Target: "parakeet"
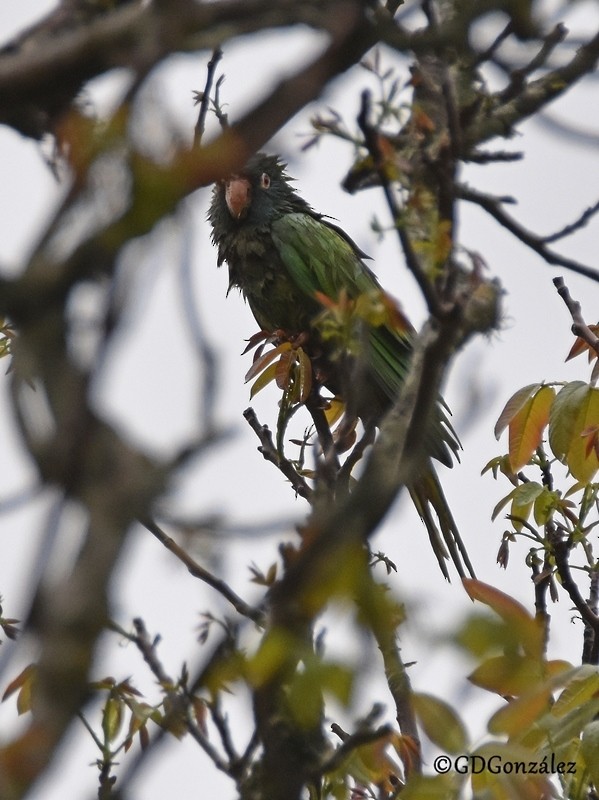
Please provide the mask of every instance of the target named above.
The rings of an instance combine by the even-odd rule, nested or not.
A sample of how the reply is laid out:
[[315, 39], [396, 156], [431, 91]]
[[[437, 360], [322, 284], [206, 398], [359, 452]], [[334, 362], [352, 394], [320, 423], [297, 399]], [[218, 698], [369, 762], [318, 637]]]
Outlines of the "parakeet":
[[[414, 330], [397, 305], [378, 318], [364, 317], [363, 356], [360, 360], [338, 352], [339, 343], [326, 338], [318, 324], [323, 314], [323, 296], [333, 302], [370, 296], [388, 306], [390, 301], [364, 260], [366, 256], [344, 231], [331, 222], [329, 217], [316, 212], [296, 191], [280, 157], [259, 153], [252, 157], [242, 171], [215, 185], [208, 218], [212, 228], [212, 240], [218, 250], [218, 265], [227, 262], [229, 270], [229, 289], [236, 287], [241, 290], [263, 332], [281, 331], [290, 338], [304, 334], [309, 338], [307, 348], [321, 384], [350, 404], [365, 426], [377, 425], [385, 410], [400, 392], [410, 357]], [[459, 442], [447, 418], [443, 400], [439, 399], [438, 414], [426, 435], [424, 443], [428, 458], [425, 468], [408, 486], [414, 504], [427, 529], [434, 552], [445, 577], [449, 578], [446, 560], [450, 556], [460, 576], [474, 572], [430, 458], [450, 466], [459, 448]], [[359, 384], [355, 398], [346, 397]], [[356, 375], [348, 374], [354, 364]]]

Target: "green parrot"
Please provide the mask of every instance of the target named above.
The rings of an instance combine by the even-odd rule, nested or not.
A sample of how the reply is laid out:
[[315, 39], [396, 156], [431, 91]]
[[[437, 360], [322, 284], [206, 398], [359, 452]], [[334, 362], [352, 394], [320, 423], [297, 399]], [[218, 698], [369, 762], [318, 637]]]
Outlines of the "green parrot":
[[[388, 305], [390, 300], [364, 261], [366, 257], [348, 235], [322, 214], [316, 212], [297, 193], [279, 157], [259, 153], [251, 158], [244, 169], [215, 186], [208, 218], [212, 228], [212, 240], [218, 250], [218, 266], [227, 261], [229, 272], [229, 288], [240, 288], [261, 329], [266, 333], [283, 332], [290, 340], [303, 334], [318, 382], [351, 406], [366, 428], [377, 425], [385, 411], [400, 392], [410, 357], [414, 329], [395, 304], [389, 314], [370, 322], [366, 319], [362, 358], [338, 352], [339, 344], [325, 338], [319, 325], [323, 312], [323, 298], [335, 303], [344, 298], [377, 297]], [[431, 457], [451, 467], [460, 445], [446, 415], [445, 403], [440, 398], [437, 418], [426, 435], [427, 464], [407, 487], [417, 510], [426, 527], [436, 557], [445, 577], [449, 579], [446, 561], [450, 556], [460, 576], [475, 575], [435, 471]]]

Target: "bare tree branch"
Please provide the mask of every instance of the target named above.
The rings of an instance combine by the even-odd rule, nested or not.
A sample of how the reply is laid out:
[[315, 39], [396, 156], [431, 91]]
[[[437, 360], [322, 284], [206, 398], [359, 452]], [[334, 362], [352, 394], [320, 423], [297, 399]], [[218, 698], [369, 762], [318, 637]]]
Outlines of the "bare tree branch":
[[49, 34], [43, 23], [30, 32], [27, 40], [0, 54], [0, 121], [36, 138], [51, 129], [55, 121], [66, 109], [86, 81], [115, 67], [123, 66], [144, 72], [152, 65], [174, 52], [213, 49], [232, 33], [236, 35], [302, 23], [334, 32], [344, 25], [342, 19], [354, 24], [353, 16], [359, 13], [361, 4], [352, 0], [342, 3], [337, 0], [295, 2], [283, 0], [274, 6], [270, 0], [233, 0], [204, 4], [183, 1], [175, 14], [171, 7], [163, 8], [156, 3], [126, 5], [87, 24]]
[[566, 305], [572, 317], [573, 324], [571, 329], [573, 334], [579, 337], [584, 341], [599, 355], [599, 339], [589, 327], [583, 317], [580, 303], [571, 297], [569, 290], [562, 277], [555, 277], [553, 282], [560, 296]]
[[203, 137], [207, 115], [210, 107], [212, 86], [216, 69], [220, 60], [222, 59], [223, 52], [221, 48], [217, 47], [213, 52], [212, 56], [208, 63], [206, 80], [204, 90], [201, 92], [197, 93], [196, 100], [199, 104], [199, 108], [198, 119], [194, 131], [194, 146], [199, 147]]
[[184, 564], [191, 575], [201, 580], [219, 592], [235, 609], [238, 613], [260, 625], [263, 621], [263, 612], [250, 606], [237, 595], [228, 585], [225, 581], [214, 576], [193, 559], [170, 537], [166, 534], [154, 520], [147, 518], [140, 521], [161, 543], [167, 549], [172, 553]]
[[595, 281], [599, 281], [599, 270], [580, 263], [554, 252], [546, 245], [547, 237], [538, 236], [527, 229], [504, 211], [501, 207], [501, 199], [495, 198], [468, 187], [462, 185], [457, 187], [457, 194], [462, 199], [480, 206], [505, 228], [509, 231], [524, 244], [539, 255], [547, 263], [556, 266], [561, 266]]

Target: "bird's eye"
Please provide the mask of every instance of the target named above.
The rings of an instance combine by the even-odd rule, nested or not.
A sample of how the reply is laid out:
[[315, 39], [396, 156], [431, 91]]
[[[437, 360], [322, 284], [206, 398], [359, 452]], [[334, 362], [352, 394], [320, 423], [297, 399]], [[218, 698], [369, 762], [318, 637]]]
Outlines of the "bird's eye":
[[261, 187], [264, 189], [269, 189], [271, 182], [270, 176], [266, 173], [262, 173], [260, 180]]

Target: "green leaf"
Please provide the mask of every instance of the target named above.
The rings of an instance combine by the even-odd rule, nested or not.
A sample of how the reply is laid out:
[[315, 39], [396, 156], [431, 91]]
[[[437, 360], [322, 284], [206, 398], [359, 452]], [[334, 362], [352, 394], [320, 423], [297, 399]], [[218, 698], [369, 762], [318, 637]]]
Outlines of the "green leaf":
[[461, 720], [454, 710], [446, 703], [431, 695], [422, 693], [413, 693], [412, 698], [413, 706], [419, 722], [429, 739], [446, 753], [451, 754], [463, 753], [467, 747], [468, 741], [466, 730]]
[[527, 520], [533, 507], [533, 504], [544, 491], [544, 487], [540, 484], [532, 481], [519, 485], [511, 494], [512, 498], [511, 515], [517, 519], [512, 520], [515, 530], [520, 530], [523, 526], [519, 520]]
[[599, 389], [592, 387], [587, 387], [587, 391], [583, 397], [572, 433], [572, 437], [566, 458], [567, 465], [572, 475], [578, 480], [584, 482], [589, 482], [593, 477], [599, 468], [599, 460], [595, 446], [589, 447], [589, 436], [596, 438], [596, 430], [599, 426]]
[[274, 675], [287, 663], [292, 659], [300, 657], [298, 641], [285, 630], [281, 628], [271, 628], [264, 635], [256, 653], [247, 664], [247, 676], [251, 686], [260, 687], [269, 682]]
[[574, 429], [581, 405], [590, 387], [587, 383], [580, 381], [575, 381], [565, 385], [558, 393], [554, 401], [550, 412], [548, 438], [550, 448], [557, 459], [564, 463], [572, 441]]
[[543, 491], [538, 495], [534, 502], [533, 516], [536, 524], [542, 526], [546, 524], [551, 517], [553, 511], [556, 507], [559, 500], [559, 493], [556, 491], [552, 491], [543, 486]]
[[596, 668], [590, 665], [584, 665], [575, 671], [574, 675], [555, 702], [552, 712], [556, 717], [561, 717], [568, 713], [572, 710], [583, 705], [593, 698], [599, 696], [599, 674]]
[[104, 706], [102, 721], [102, 727], [106, 742], [113, 742], [120, 730], [123, 720], [124, 705], [121, 699], [113, 696], [109, 696]]
[[406, 786], [401, 792], [401, 796], [402, 800], [457, 800], [461, 795], [461, 783], [457, 778], [454, 772], [446, 774], [433, 776], [425, 775], [415, 775], [411, 777]]
[[499, 501], [493, 509], [491, 518], [493, 522], [509, 502], [513, 500], [516, 489], [514, 489], [505, 496], [499, 500]]
[[590, 774], [591, 779], [595, 786], [599, 786], [599, 721], [595, 720], [587, 724], [584, 729], [582, 735], [581, 748], [580, 748]]

